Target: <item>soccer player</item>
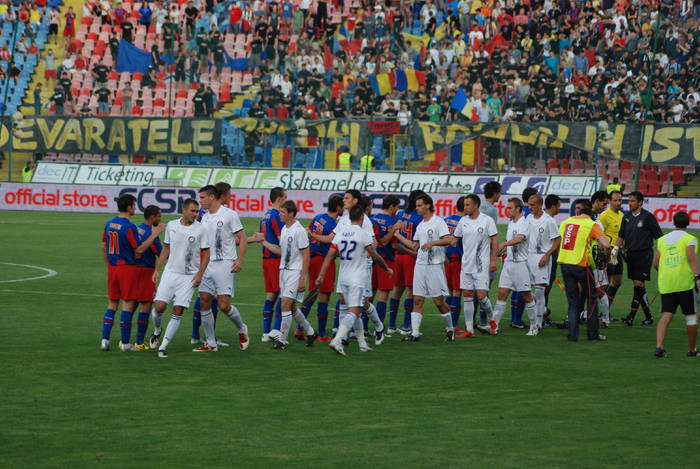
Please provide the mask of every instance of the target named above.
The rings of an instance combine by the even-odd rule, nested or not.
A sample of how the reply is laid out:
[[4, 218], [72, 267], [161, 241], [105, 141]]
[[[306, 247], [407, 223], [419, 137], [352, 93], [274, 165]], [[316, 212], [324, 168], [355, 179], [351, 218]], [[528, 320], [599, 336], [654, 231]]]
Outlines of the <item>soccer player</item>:
[[311, 347], [318, 336], [300, 309], [304, 294], [310, 260], [309, 249], [309, 239], [306, 231], [296, 219], [297, 207], [294, 201], [289, 200], [284, 202], [280, 207], [280, 217], [284, 224], [279, 236], [280, 244], [274, 244], [266, 240], [263, 232], [258, 232], [254, 236], [256, 242], [260, 242], [263, 247], [280, 257], [280, 274], [279, 283], [282, 300], [280, 328], [271, 330], [269, 335], [274, 341], [273, 349], [284, 350], [288, 345], [288, 335], [293, 319], [301, 326], [306, 334], [306, 346]]
[[102, 238], [102, 250], [107, 270], [108, 294], [108, 305], [103, 317], [103, 324], [101, 346], [101, 351], [108, 351], [110, 347], [109, 341], [116, 312], [120, 302], [122, 307], [120, 318], [121, 341], [118, 348], [123, 351], [139, 351], [130, 342], [130, 337], [133, 315], [139, 295], [137, 282], [138, 278], [137, 256], [149, 249], [151, 245], [163, 230], [162, 226], [155, 227], [150, 236], [139, 245], [137, 227], [128, 219], [135, 214], [136, 206], [136, 198], [130, 194], [124, 194], [117, 199], [118, 216], [107, 221], [104, 227]]
[[[413, 285], [413, 277], [417, 255], [416, 251], [402, 243], [397, 243], [396, 268], [396, 275], [395, 286], [390, 303], [390, 320], [392, 315], [397, 315], [401, 297], [405, 290], [406, 294], [404, 301], [404, 315], [402, 327], [400, 331], [403, 336], [409, 334], [411, 329], [411, 315], [414, 304], [412, 289]], [[422, 217], [416, 212], [415, 205], [417, 197], [426, 194], [420, 190], [414, 190], [409, 195], [405, 209], [396, 213], [400, 224], [399, 232], [406, 240], [413, 240], [417, 227], [422, 222]], [[399, 331], [389, 328], [388, 334], [393, 334]]]
[[[550, 318], [551, 314], [551, 310], [549, 308], [549, 296], [554, 283], [556, 279], [556, 275], [558, 264], [557, 260], [558, 256], [558, 251], [555, 251], [551, 257], [551, 264], [550, 277], [545, 292], [545, 314], [544, 325], [552, 325], [553, 323]], [[554, 194], [548, 194], [545, 199], [545, 212], [554, 219], [559, 214], [561, 205], [561, 200], [559, 196]]]
[[[513, 291], [511, 295], [511, 321], [510, 326], [519, 329], [524, 329], [525, 325], [522, 320], [522, 316], [525, 305], [525, 300], [519, 292]], [[523, 191], [521, 200], [523, 204], [522, 209], [523, 217], [527, 219], [530, 214], [530, 209], [527, 204], [530, 197], [533, 195], [538, 193], [537, 189], [533, 187], [526, 187]]]
[[543, 199], [541, 195], [535, 194], [530, 196], [528, 203], [531, 213], [528, 219], [529, 230], [528, 239], [528, 265], [531, 277], [531, 282], [535, 287], [535, 298], [536, 312], [534, 321], [531, 320], [530, 328], [527, 335], [537, 335], [542, 327], [546, 308], [545, 290], [550, 281], [553, 255], [558, 251], [561, 240], [557, 223], [552, 217], [543, 210]]
[[519, 292], [526, 303], [526, 309], [532, 325], [536, 312], [535, 305], [531, 292], [531, 281], [527, 263], [528, 256], [527, 252], [528, 248], [527, 239], [529, 232], [528, 223], [523, 214], [521, 200], [517, 198], [509, 198], [507, 208], [507, 212], [510, 219], [507, 229], [506, 242], [499, 245], [499, 254], [507, 253], [500, 275], [498, 289], [498, 298], [494, 310], [494, 316], [490, 323], [492, 335], [498, 334], [499, 322], [505, 312], [507, 295], [512, 292]]
[[[497, 206], [501, 196], [502, 187], [500, 183], [496, 181], [491, 181], [484, 185], [484, 198], [481, 202], [480, 207], [480, 212], [492, 218], [495, 224], [497, 225], [499, 216]], [[486, 333], [490, 333], [489, 319], [484, 311], [479, 311], [479, 323], [476, 327], [482, 332]], [[495, 270], [489, 272], [489, 290], [495, 278], [497, 272]]]
[[[592, 271], [594, 279], [597, 298], [597, 305], [602, 323], [602, 328], [607, 329], [610, 325], [610, 321], [609, 310], [610, 312], [609, 301], [606, 292], [609, 282], [607, 271], [607, 264], [604, 256], [600, 256], [596, 244], [592, 248], [594, 267]], [[597, 191], [591, 197], [591, 207], [593, 214], [592, 218], [604, 231], [604, 226], [599, 219], [600, 215], [607, 209], [610, 197], [606, 191]]]
[[[272, 340], [269, 335], [273, 325], [273, 313], [280, 291], [279, 281], [280, 275], [280, 257], [272, 250], [262, 247], [262, 266], [266, 297], [263, 306], [263, 327], [262, 342], [268, 342]], [[272, 207], [266, 211], [260, 222], [259, 231], [263, 236], [264, 240], [270, 245], [279, 245], [279, 238], [283, 224], [280, 215], [280, 207], [287, 199], [287, 191], [281, 187], [271, 189], [269, 198]], [[279, 330], [281, 322], [281, 315], [275, 315], [274, 329]], [[247, 241], [256, 242], [254, 237]]]
[[[395, 265], [396, 251], [394, 246], [395, 242], [395, 234], [399, 227], [396, 215], [401, 200], [395, 195], [386, 195], [382, 201], [382, 212], [371, 217], [375, 236], [378, 245], [376, 251], [393, 272]], [[386, 315], [387, 301], [395, 283], [393, 276], [377, 264], [374, 264], [372, 272], [372, 287], [376, 295], [376, 309], [379, 318], [383, 324]], [[396, 314], [389, 317], [388, 329], [396, 329]]]
[[618, 247], [624, 249], [628, 272], [628, 278], [634, 281], [634, 294], [629, 315], [622, 320], [629, 326], [633, 325], [634, 318], [640, 306], [643, 310], [645, 317], [641, 324], [645, 326], [653, 324], [653, 319], [649, 309], [645, 286], [645, 281], [650, 280], [650, 272], [654, 255], [653, 248], [654, 240], [660, 238], [663, 234], [656, 219], [652, 213], [643, 209], [644, 197], [639, 191], [629, 193], [629, 205], [630, 211], [624, 215], [616, 243]]
[[611, 261], [608, 265], [607, 270], [609, 282], [606, 293], [610, 300], [614, 300], [617, 292], [621, 284], [623, 269], [623, 264], [622, 259], [618, 257], [619, 248], [616, 244], [622, 221], [624, 214], [621, 209], [622, 203], [622, 192], [615, 190], [610, 193], [609, 207], [601, 213], [598, 219], [603, 226], [604, 232], [608, 238], [612, 246], [614, 246]]
[[[327, 212], [315, 216], [308, 227], [311, 255], [309, 269], [309, 287], [316, 285], [316, 280], [319, 274], [325, 258], [330, 248], [330, 243], [324, 243], [313, 237], [311, 233], [321, 236], [327, 236], [331, 234], [336, 225], [338, 217], [342, 215], [343, 209], [343, 198], [335, 194], [329, 197], [327, 205]], [[330, 341], [330, 337], [326, 336], [326, 328], [328, 313], [328, 305], [331, 294], [335, 287], [335, 268], [332, 268], [320, 286], [317, 307], [317, 317], [318, 323], [317, 332], [319, 336], [318, 340], [322, 342]], [[314, 303], [303, 305], [302, 312], [307, 316]]]
[[697, 238], [685, 232], [691, 220], [687, 212], [682, 211], [674, 214], [673, 222], [676, 229], [660, 238], [657, 244], [657, 249], [653, 263], [658, 272], [658, 288], [661, 295], [662, 315], [657, 327], [655, 356], [661, 358], [667, 356], [664, 343], [667, 329], [678, 307], [680, 307], [685, 319], [688, 342], [687, 357], [700, 357], [696, 347], [697, 335], [697, 316], [695, 306], [695, 289], [700, 288], [700, 270], [697, 259], [698, 245]]
[[487, 321], [491, 318], [492, 306], [488, 297], [490, 282], [490, 274], [497, 269], [498, 235], [496, 224], [492, 218], [480, 212], [480, 198], [474, 194], [468, 194], [464, 199], [463, 203], [464, 217], [460, 219], [453, 235], [461, 244], [463, 253], [461, 258], [459, 287], [464, 295], [464, 313], [466, 329], [458, 338], [474, 338], [474, 321], [475, 307], [474, 298], [476, 297]]
[[[460, 302], [462, 295], [462, 291], [460, 288], [461, 266], [462, 264], [463, 250], [462, 244], [455, 241], [446, 248], [446, 256], [447, 260], [445, 267], [447, 283], [450, 294], [447, 299], [447, 303], [450, 308], [453, 323], [455, 327], [455, 331], [458, 335], [463, 332], [458, 326], [461, 307]], [[454, 236], [454, 232], [460, 221], [465, 215], [464, 208], [466, 196], [460, 196], [456, 202], [455, 207], [455, 213], [445, 218], [451, 236]]]
[[213, 298], [216, 298], [219, 309], [224, 312], [237, 328], [239, 337], [239, 346], [241, 350], [246, 350], [249, 344], [248, 329], [235, 305], [230, 302], [235, 293], [235, 274], [242, 270], [247, 248], [247, 237], [237, 212], [222, 205], [221, 195], [215, 186], [207, 185], [200, 189], [199, 194], [201, 204], [206, 210], [201, 223], [207, 233], [209, 249], [209, 262], [199, 287], [200, 305], [200, 314], [206, 337], [206, 343], [194, 350], [200, 352], [217, 351], [218, 346], [214, 332], [215, 324], [211, 308]]
[[[162, 250], [162, 246], [158, 237], [156, 237], [148, 249], [142, 253], [141, 257], [137, 259], [138, 271], [137, 283], [139, 308], [139, 312], [137, 322], [136, 348], [143, 351], [151, 349], [149, 345], [144, 342], [147, 331], [154, 297], [156, 290], [156, 286], [152, 279], [156, 263], [156, 259]], [[144, 222], [137, 227], [139, 242], [144, 243], [151, 235], [154, 227], [159, 226], [161, 219], [161, 210], [158, 206], [150, 205], [144, 209]]]
[[445, 247], [451, 243], [451, 238], [448, 227], [443, 219], [434, 215], [435, 208], [432, 198], [425, 193], [416, 197], [416, 212], [422, 217], [422, 221], [418, 225], [412, 240], [408, 240], [400, 232], [396, 235], [399, 241], [408, 247], [417, 251], [416, 263], [413, 278], [413, 293], [414, 307], [411, 313], [411, 334], [404, 337], [403, 341], [410, 342], [418, 341], [421, 337], [420, 328], [424, 313], [423, 308], [425, 298], [431, 298], [442, 316], [446, 329], [446, 341], [454, 341], [454, 328], [449, 306], [445, 303], [444, 298], [449, 294], [444, 270], [445, 256]]
[[[162, 252], [158, 258], [155, 270], [153, 274], [153, 282], [157, 283], [161, 267], [167, 262], [155, 296], [155, 310], [153, 316], [155, 329], [150, 342], [157, 342], [161, 334], [161, 325], [162, 315], [170, 302], [173, 301], [173, 312], [158, 349], [158, 358], [167, 358], [167, 347], [172, 340], [179, 327], [183, 311], [188, 308], [195, 288], [199, 286], [209, 261], [209, 250], [208, 237], [204, 226], [196, 221], [199, 205], [194, 199], [185, 199], [183, 206], [183, 212], [181, 218], [169, 222], [166, 226]], [[213, 335], [213, 326], [211, 331], [207, 331], [209, 321], [202, 321], [208, 336]]]
[[379, 266], [385, 269], [389, 275], [393, 275], [393, 271], [386, 264], [383, 258], [377, 254], [373, 246], [374, 241], [372, 237], [363, 226], [365, 219], [363, 208], [358, 204], [349, 209], [349, 224], [344, 223], [337, 232], [316, 281], [317, 286], [322, 284], [326, 273], [336, 255], [340, 256], [340, 268], [338, 276], [338, 289], [343, 296], [346, 310], [341, 318], [338, 330], [334, 338], [329, 345], [332, 350], [341, 355], [345, 355], [343, 342], [350, 330], [354, 327], [356, 331], [359, 348], [361, 352], [369, 352], [373, 350], [367, 345], [364, 335], [358, 332], [362, 330], [362, 322], [360, 317], [363, 306], [366, 302], [366, 294], [367, 256], [371, 256]]

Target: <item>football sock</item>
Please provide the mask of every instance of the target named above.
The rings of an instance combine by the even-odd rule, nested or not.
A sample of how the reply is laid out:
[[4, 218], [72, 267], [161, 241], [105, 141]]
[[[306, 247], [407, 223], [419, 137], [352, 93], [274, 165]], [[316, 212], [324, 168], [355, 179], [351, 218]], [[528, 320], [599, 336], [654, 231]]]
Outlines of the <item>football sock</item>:
[[[375, 331], [380, 332], [384, 330], [384, 326], [381, 320], [376, 307], [371, 302], [367, 311], [367, 315], [374, 325]], [[364, 329], [367, 330], [369, 329]]]
[[194, 304], [193, 309], [192, 325], [192, 329], [191, 338], [198, 340], [200, 339], [200, 333], [201, 317], [200, 312], [201, 298], [197, 297]]
[[280, 333], [278, 337], [278, 340], [283, 343], [288, 343], [288, 333], [290, 329], [292, 322], [292, 311], [285, 311], [281, 313], [281, 318]]
[[499, 323], [502, 317], [505, 313], [506, 306], [506, 302], [498, 300], [495, 305], [494, 310], [493, 320], [495, 320], [497, 324], [498, 323]]
[[107, 309], [104, 314], [103, 318], [103, 322], [102, 339], [109, 340], [111, 333], [116, 312], [115, 310], [111, 309]]
[[486, 325], [492, 316], [493, 307], [487, 295], [486, 297], [479, 301], [480, 308], [480, 312], [484, 317]]
[[472, 298], [464, 298], [464, 315], [466, 327], [466, 331], [472, 332], [474, 331], [473, 327], [474, 317], [474, 303]]
[[341, 321], [342, 323], [343, 318], [349, 314], [347, 305], [342, 303], [340, 304], [339, 305], [339, 321]]
[[387, 306], [386, 302], [380, 301], [378, 301], [375, 307], [377, 312], [377, 314], [379, 319], [382, 323], [383, 325], [386, 315], [386, 310]]
[[361, 317], [357, 317], [354, 324], [356, 338], [359, 348], [363, 348], [367, 347], [367, 343], [364, 334], [365, 330], [363, 326], [363, 322]]
[[246, 326], [243, 321], [239, 310], [234, 305], [230, 305], [230, 310], [226, 313], [229, 318], [235, 325], [240, 332], [245, 332]]
[[411, 322], [411, 332], [414, 337], [420, 337], [420, 327], [423, 316], [421, 313], [411, 312], [410, 316]]
[[522, 323], [522, 315], [523, 311], [524, 301], [522, 297], [519, 292], [513, 291], [511, 297], [511, 323]]
[[160, 334], [161, 330], [162, 322], [162, 313], [159, 314], [156, 310], [154, 306], [151, 311], [151, 318], [153, 322], [154, 326], [154, 334]]
[[604, 295], [598, 299], [598, 306], [603, 322], [610, 322], [609, 311], [609, 301], [608, 296]]
[[449, 331], [454, 330], [454, 325], [453, 325], [451, 312], [447, 312], [447, 313], [440, 314], [445, 324], [446, 329]]
[[403, 322], [402, 329], [407, 330], [411, 329], [412, 319], [413, 299], [406, 298], [404, 301], [404, 318]]
[[150, 313], [141, 311], [138, 315], [137, 320], [137, 327], [136, 344], [143, 344], [148, 327], [149, 323], [149, 319]]
[[527, 303], [525, 308], [530, 322], [530, 329], [536, 327], [537, 323], [537, 316], [536, 305], [535, 301], [531, 301], [530, 303]]
[[536, 306], [536, 320], [535, 325], [538, 327], [542, 327], [544, 315], [546, 308], [545, 291], [545, 287], [541, 286], [536, 286], [534, 294]]
[[181, 320], [181, 317], [173, 314], [166, 328], [165, 334], [162, 342], [159, 348], [160, 349], [164, 350], [172, 339], [179, 328]]
[[453, 324], [458, 324], [458, 318], [455, 318], [455, 303], [456, 297], [450, 295], [445, 299], [446, 303], [450, 309], [450, 312], [453, 318]]
[[339, 327], [340, 317], [340, 302], [336, 301], [335, 305], [335, 309], [333, 319], [333, 330], [337, 331]]
[[132, 323], [133, 312], [129, 311], [123, 310], [120, 316], [120, 322], [121, 340], [124, 345], [130, 342], [130, 335], [131, 331]]
[[215, 324], [214, 320], [213, 315], [210, 310], [200, 311], [202, 323], [205, 334], [207, 344], [211, 346], [216, 346], [215, 328]]
[[630, 319], [634, 319], [638, 310], [640, 306], [644, 288], [639, 286], [634, 286], [633, 298], [631, 304], [629, 316]]
[[296, 310], [293, 314], [293, 318], [297, 323], [304, 331], [307, 336], [313, 335], [315, 332], [313, 328], [310, 324], [306, 317], [300, 309], [296, 309]]
[[389, 301], [389, 328], [396, 328], [396, 323], [400, 301], [399, 299], [391, 298]]
[[363, 309], [361, 315], [360, 314], [361, 321], [363, 325], [363, 330], [367, 331], [368, 329], [369, 331], [368, 322], [369, 324], [369, 319], [367, 311]]
[[[310, 311], [309, 307], [305, 306], [302, 307], [298, 309], [301, 311], [305, 318], [308, 318], [308, 315]], [[303, 329], [301, 325], [297, 323], [296, 331], [303, 332]]]
[[618, 287], [617, 287], [610, 285], [607, 288], [606, 293], [608, 297], [614, 299], [618, 290]]
[[323, 302], [319, 302], [317, 305], [317, 309], [318, 329], [317, 331], [320, 337], [325, 337], [326, 333], [326, 329], [328, 313], [328, 303]]
[[281, 299], [279, 299], [276, 304], [275, 308], [275, 312], [273, 325], [272, 329], [275, 330], [280, 330], [282, 317], [281, 314]]
[[334, 339], [335, 342], [338, 343], [342, 340], [346, 338], [349, 331], [354, 327], [355, 321], [357, 317], [353, 314], [346, 314], [345, 316], [339, 323], [338, 331]]
[[652, 318], [649, 307], [648, 302], [648, 298], [647, 293], [645, 287], [641, 287], [642, 289], [640, 304], [643, 310], [646, 319], [650, 319]]
[[211, 304], [211, 309], [215, 323], [217, 323], [216, 322], [218, 315], [218, 301], [216, 297], [213, 297]]
[[273, 308], [274, 304], [271, 300], [266, 299], [263, 306], [262, 316], [263, 316], [263, 334], [269, 334], [271, 328], [273, 312]]

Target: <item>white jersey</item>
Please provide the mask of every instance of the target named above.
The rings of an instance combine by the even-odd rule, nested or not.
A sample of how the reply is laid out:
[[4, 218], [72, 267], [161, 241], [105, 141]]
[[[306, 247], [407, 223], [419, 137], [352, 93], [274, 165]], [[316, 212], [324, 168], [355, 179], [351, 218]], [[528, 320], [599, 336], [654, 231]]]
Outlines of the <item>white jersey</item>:
[[200, 250], [209, 248], [209, 244], [205, 229], [202, 224], [196, 221], [190, 225], [183, 225], [180, 219], [168, 222], [165, 232], [164, 243], [170, 246], [170, 251], [165, 270], [180, 274], [194, 275], [199, 271], [200, 265]]
[[206, 230], [209, 244], [211, 250], [210, 255], [210, 261], [213, 262], [226, 260], [230, 261], [234, 261], [238, 258], [236, 246], [236, 233], [244, 229], [237, 212], [222, 205], [216, 213], [206, 212], [202, 218], [201, 223]]
[[426, 252], [420, 248], [425, 244], [432, 241], [436, 241], [446, 236], [450, 235], [449, 229], [445, 221], [441, 217], [433, 216], [428, 220], [424, 220], [419, 223], [412, 239], [419, 242], [416, 261], [416, 264], [431, 265], [444, 263], [446, 259], [445, 250], [445, 246], [434, 246]]
[[[345, 228], [352, 225], [348, 214], [346, 213], [338, 219], [336, 226], [333, 231], [334, 234], [337, 235]], [[365, 215], [363, 219], [362, 229], [370, 235], [370, 239], [374, 238], [374, 228], [372, 223], [370, 217]]]
[[297, 220], [291, 227], [285, 226], [282, 228], [279, 240], [280, 241], [281, 255], [280, 270], [297, 270], [301, 271], [303, 266], [303, 250], [309, 247], [308, 233]]
[[331, 246], [333, 249], [337, 250], [340, 261], [340, 268], [338, 278], [338, 283], [350, 285], [365, 286], [368, 274], [367, 267], [367, 247], [372, 245], [372, 239], [365, 229], [357, 225], [346, 225], [335, 237]]
[[491, 217], [480, 212], [477, 218], [473, 219], [468, 216], [462, 217], [454, 231], [454, 236], [461, 239], [463, 249], [462, 264], [462, 272], [471, 274], [485, 272], [489, 270], [491, 253], [491, 237], [498, 234], [497, 228], [495, 223]]
[[526, 239], [519, 244], [507, 247], [507, 256], [506, 261], [515, 262], [523, 262], [527, 261], [528, 249], [529, 227], [528, 229], [529, 223], [525, 216], [523, 216], [516, 222], [511, 221], [508, 223], [506, 241], [510, 241], [519, 235], [523, 235]]
[[538, 218], [531, 214], [527, 219], [529, 224], [528, 249], [529, 254], [544, 254], [550, 250], [554, 240], [560, 236], [558, 225], [552, 216], [545, 212]]

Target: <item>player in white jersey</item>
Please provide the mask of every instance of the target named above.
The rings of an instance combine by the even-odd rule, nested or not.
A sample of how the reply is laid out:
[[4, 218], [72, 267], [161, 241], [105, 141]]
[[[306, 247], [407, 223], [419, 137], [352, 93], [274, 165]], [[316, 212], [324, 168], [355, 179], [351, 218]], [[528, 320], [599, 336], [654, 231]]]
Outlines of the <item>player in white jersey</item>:
[[464, 299], [464, 313], [466, 329], [459, 337], [464, 338], [474, 338], [474, 315], [475, 311], [474, 296], [478, 299], [481, 310], [491, 319], [492, 307], [488, 295], [491, 273], [497, 269], [498, 233], [494, 220], [489, 216], [480, 212], [480, 198], [474, 194], [470, 194], [465, 197], [464, 204], [465, 216], [461, 218], [453, 234], [454, 238], [453, 242], [462, 242], [463, 254], [461, 262], [460, 285]]
[[499, 245], [499, 255], [507, 254], [501, 271], [498, 288], [498, 298], [494, 310], [494, 317], [490, 322], [491, 330], [494, 335], [498, 333], [498, 324], [506, 309], [506, 299], [511, 292], [520, 292], [523, 299], [526, 303], [526, 310], [532, 324], [535, 314], [535, 303], [532, 296], [530, 274], [527, 261], [528, 257], [527, 251], [528, 247], [527, 240], [529, 233], [528, 222], [522, 211], [522, 201], [518, 198], [509, 198], [507, 208], [507, 213], [510, 219], [508, 224], [506, 242]]
[[373, 351], [367, 344], [362, 331], [361, 311], [363, 307], [367, 302], [366, 294], [367, 256], [373, 258], [381, 268], [385, 270], [392, 276], [393, 272], [382, 258], [376, 253], [372, 236], [362, 227], [365, 219], [363, 208], [359, 205], [355, 205], [349, 211], [350, 224], [344, 224], [341, 230], [337, 232], [325, 259], [316, 282], [317, 286], [322, 284], [325, 274], [337, 253], [340, 258], [340, 269], [337, 283], [339, 292], [342, 294], [347, 312], [340, 320], [339, 327], [335, 337], [329, 344], [332, 350], [341, 355], [345, 355], [343, 342], [350, 330], [355, 327], [359, 347], [361, 352]]
[[186, 199], [183, 205], [183, 213], [181, 219], [170, 221], [166, 226], [162, 252], [158, 258], [153, 276], [154, 283], [158, 283], [158, 276], [163, 263], [167, 262], [166, 266], [155, 296], [155, 307], [153, 313], [153, 320], [155, 328], [151, 343], [157, 342], [161, 332], [161, 317], [169, 302], [173, 302], [173, 312], [158, 350], [158, 357], [167, 358], [166, 349], [179, 327], [183, 311], [188, 308], [195, 288], [199, 286], [209, 261], [209, 245], [204, 227], [196, 219], [199, 207], [198, 202], [192, 199]]
[[528, 335], [537, 335], [542, 327], [546, 308], [545, 292], [550, 280], [552, 265], [552, 256], [558, 251], [561, 239], [557, 222], [543, 210], [543, 197], [539, 194], [535, 194], [529, 197], [528, 203], [531, 213], [527, 219], [529, 224], [528, 247], [528, 262], [531, 278], [531, 282], [535, 288], [535, 295], [536, 311], [535, 320], [531, 321]]
[[426, 194], [416, 197], [416, 211], [423, 219], [418, 225], [412, 240], [407, 239], [398, 231], [396, 235], [397, 239], [406, 246], [417, 250], [416, 264], [414, 269], [413, 286], [413, 296], [414, 302], [411, 314], [411, 334], [404, 337], [402, 341], [411, 342], [418, 341], [421, 335], [420, 326], [423, 316], [424, 298], [432, 298], [445, 323], [446, 331], [446, 341], [454, 341], [454, 329], [450, 309], [444, 298], [449, 295], [444, 267], [446, 259], [445, 247], [451, 243], [452, 239], [446, 223], [442, 218], [434, 215], [434, 206], [432, 198]]
[[270, 337], [274, 340], [273, 349], [285, 350], [288, 345], [288, 335], [293, 319], [302, 327], [306, 336], [306, 346], [312, 346], [318, 335], [299, 308], [303, 300], [310, 260], [309, 241], [306, 229], [296, 220], [297, 208], [295, 202], [287, 199], [280, 207], [280, 217], [284, 224], [279, 237], [279, 246], [265, 241], [263, 233], [255, 233], [254, 242], [260, 242], [263, 247], [280, 256], [280, 273], [279, 282], [281, 299], [281, 322], [280, 329], [270, 331]]
[[201, 321], [205, 332], [206, 340], [202, 346], [194, 349], [195, 352], [206, 352], [218, 350], [215, 334], [215, 321], [211, 310], [212, 301], [215, 297], [219, 308], [234, 324], [238, 330], [240, 350], [246, 350], [249, 344], [249, 339], [246, 325], [243, 321], [239, 310], [230, 302], [234, 294], [235, 274], [241, 271], [247, 247], [247, 237], [237, 213], [223, 205], [220, 192], [211, 184], [200, 189], [199, 196], [203, 207], [206, 211], [203, 216], [201, 222], [206, 231], [210, 247], [210, 261], [199, 288]]

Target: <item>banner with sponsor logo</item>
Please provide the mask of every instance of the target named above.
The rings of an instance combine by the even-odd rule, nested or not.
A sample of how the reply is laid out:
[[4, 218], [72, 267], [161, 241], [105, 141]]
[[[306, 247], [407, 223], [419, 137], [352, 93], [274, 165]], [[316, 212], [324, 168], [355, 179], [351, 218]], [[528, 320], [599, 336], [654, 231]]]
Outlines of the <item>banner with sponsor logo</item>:
[[[197, 188], [177, 187], [136, 187], [19, 183], [0, 183], [0, 210], [20, 210], [116, 214], [116, 199], [123, 194], [133, 194], [137, 201], [137, 210], [140, 214], [150, 204], [158, 205], [165, 215], [172, 216], [179, 214], [186, 199], [198, 197]], [[653, 213], [663, 228], [671, 228], [673, 215], [679, 211], [689, 212], [691, 222], [689, 229], [700, 229], [700, 199], [658, 198], [645, 198], [644, 207]], [[228, 207], [237, 211], [243, 217], [260, 218], [271, 206], [268, 189], [251, 189], [244, 191], [233, 191]], [[331, 191], [315, 191], [289, 190], [288, 199], [296, 201], [301, 219], [311, 219], [315, 214], [326, 212], [328, 197], [339, 192]], [[443, 217], [454, 214], [455, 204], [460, 194], [433, 193], [436, 215]], [[508, 222], [506, 210], [508, 196], [504, 195], [495, 205], [499, 217], [498, 222], [503, 224]], [[386, 192], [366, 192], [373, 203], [374, 213], [379, 211]], [[568, 216], [570, 205], [577, 197], [562, 197], [561, 213], [556, 217], [560, 221]], [[402, 207], [407, 201], [407, 194], [398, 194]], [[628, 201], [624, 200], [624, 209]]]
[[[168, 155], [197, 155], [208, 156], [221, 154], [221, 121], [213, 119], [117, 117], [74, 117], [48, 116], [46, 117], [27, 117], [19, 121], [14, 121], [13, 139], [12, 143], [14, 151], [49, 152], [62, 153]], [[9, 119], [4, 118], [0, 135], [0, 150], [7, 151], [9, 144]]]

